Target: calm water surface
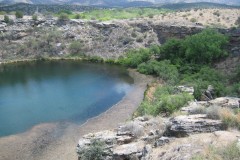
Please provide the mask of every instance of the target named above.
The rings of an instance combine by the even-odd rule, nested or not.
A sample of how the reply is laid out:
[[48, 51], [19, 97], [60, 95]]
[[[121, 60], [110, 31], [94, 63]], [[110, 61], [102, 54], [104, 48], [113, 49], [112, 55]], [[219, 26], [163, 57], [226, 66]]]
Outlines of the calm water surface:
[[94, 64], [85, 62], [73, 61], [62, 61], [58, 62], [36, 62], [17, 64], [6, 65], [0, 66], [0, 137], [23, 132], [40, 123], [65, 121], [77, 123], [82, 123], [88, 119], [97, 115], [105, 111], [118, 102], [132, 89], [133, 80], [128, 75], [126, 70], [118, 66], [103, 64]]

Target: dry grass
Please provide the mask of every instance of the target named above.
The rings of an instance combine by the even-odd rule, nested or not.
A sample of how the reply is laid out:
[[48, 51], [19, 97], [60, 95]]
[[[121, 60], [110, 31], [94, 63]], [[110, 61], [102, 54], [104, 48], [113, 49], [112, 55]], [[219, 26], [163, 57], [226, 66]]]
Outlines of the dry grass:
[[226, 108], [221, 108], [223, 109], [219, 110], [219, 114], [220, 118], [227, 127], [230, 127], [240, 129], [240, 113], [234, 114], [233, 110]]
[[213, 119], [220, 119], [219, 111], [222, 109], [218, 106], [212, 106], [208, 108], [207, 107], [206, 113], [208, 118]]
[[235, 22], [236, 22], [240, 14], [240, 9], [203, 9], [195, 10], [193, 9], [189, 11], [185, 11], [174, 13], [168, 13], [164, 18], [161, 16], [156, 16], [154, 17], [156, 21], [161, 21], [165, 22], [170, 20], [171, 22], [176, 21], [180, 21], [183, 23], [187, 23], [187, 22], [191, 23], [191, 22], [194, 18], [198, 24], [199, 23], [205, 26], [221, 27], [226, 28], [234, 27], [236, 26]]
[[138, 123], [133, 121], [129, 122], [125, 125], [123, 126], [122, 126], [120, 130], [123, 132], [128, 132], [132, 133], [135, 137], [141, 137], [144, 133], [144, 127]]
[[203, 154], [198, 155], [193, 157], [192, 160], [224, 160], [239, 160], [240, 154], [240, 150], [237, 146], [237, 142], [233, 142], [226, 146], [219, 148], [213, 147], [215, 146], [210, 145], [204, 149], [204, 150]]
[[196, 107], [192, 110], [191, 109], [191, 114], [206, 114], [207, 112], [207, 111], [206, 107], [202, 106], [203, 105], [199, 105]]

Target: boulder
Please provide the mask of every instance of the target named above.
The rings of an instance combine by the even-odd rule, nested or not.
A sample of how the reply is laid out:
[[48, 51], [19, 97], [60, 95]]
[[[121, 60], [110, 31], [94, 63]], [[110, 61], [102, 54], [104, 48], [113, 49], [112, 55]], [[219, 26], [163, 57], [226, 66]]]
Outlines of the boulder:
[[233, 108], [231, 109], [238, 108], [240, 107], [240, 98], [230, 97], [219, 97], [221, 98], [217, 98], [213, 100], [209, 101], [210, 106], [211, 105], [214, 105], [222, 107]]
[[144, 143], [142, 142], [136, 142], [134, 143], [126, 144], [118, 146], [116, 146], [113, 150], [113, 159], [123, 160], [128, 159], [137, 158], [135, 159], [140, 159], [141, 156], [142, 158], [142, 154], [145, 149], [144, 147], [145, 147]]
[[192, 95], [193, 95], [194, 91], [194, 88], [193, 87], [183, 86], [179, 86], [177, 87], [179, 91], [180, 90], [182, 92], [186, 92]]
[[180, 137], [184, 136], [188, 136], [189, 134], [200, 133], [208, 132], [212, 132], [220, 130], [224, 130], [225, 128], [222, 122], [223, 121], [217, 120], [207, 119], [207, 115], [203, 114], [197, 114], [195, 115], [182, 115], [171, 119], [171, 125], [169, 129], [169, 133], [173, 136]]

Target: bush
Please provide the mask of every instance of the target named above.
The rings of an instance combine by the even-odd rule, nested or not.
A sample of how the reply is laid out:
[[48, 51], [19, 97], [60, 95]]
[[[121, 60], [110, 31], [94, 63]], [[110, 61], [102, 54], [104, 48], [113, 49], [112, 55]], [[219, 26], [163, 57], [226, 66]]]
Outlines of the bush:
[[207, 112], [206, 108], [205, 107], [200, 105], [200, 106], [195, 107], [192, 111], [191, 109], [191, 114], [206, 114]]
[[32, 20], [37, 21], [38, 20], [38, 16], [36, 15], [32, 15]]
[[220, 119], [220, 107], [218, 106], [209, 106], [211, 107], [207, 108], [206, 113], [208, 118], [213, 119]]
[[88, 149], [86, 149], [82, 151], [84, 153], [79, 153], [83, 156], [81, 156], [81, 160], [103, 160], [104, 150], [104, 143], [101, 142], [97, 140], [95, 140], [91, 142], [91, 144]]
[[224, 108], [220, 110], [219, 113], [220, 118], [227, 128], [228, 127], [240, 129], [240, 113], [237, 113], [236, 116], [232, 110], [227, 108]]
[[197, 73], [191, 74], [183, 74], [182, 77], [184, 77], [181, 82], [181, 84], [186, 84], [194, 86], [194, 97], [199, 100], [201, 99], [201, 96], [204, 91], [206, 91], [207, 87], [211, 84], [214, 88], [215, 95], [212, 96], [216, 97], [225, 95], [226, 91], [226, 89], [224, 85], [226, 83], [224, 79], [225, 79], [223, 75], [222, 75], [214, 69], [213, 69], [209, 67], [205, 66], [206, 67], [202, 67]]
[[191, 18], [190, 21], [194, 23], [197, 22], [196, 18]]
[[58, 20], [61, 21], [65, 21], [69, 20], [69, 18], [68, 14], [64, 13], [60, 13]]
[[219, 17], [220, 16], [220, 12], [219, 11], [215, 11], [214, 13], [213, 11], [213, 15], [215, 15]]
[[82, 43], [78, 41], [75, 41], [71, 43], [69, 47], [69, 49], [70, 53], [74, 55], [81, 54], [83, 54], [81, 52], [83, 48], [83, 44]]
[[169, 62], [171, 61], [166, 60], [158, 62], [158, 61], [153, 60], [146, 63], [143, 63], [138, 66], [138, 70], [140, 73], [147, 74], [154, 74], [158, 76], [162, 79], [170, 84], [176, 84], [178, 80], [178, 75], [179, 77], [178, 71], [176, 67]]
[[5, 23], [9, 23], [10, 21], [10, 20], [9, 16], [5, 15], [4, 16], [4, 21]]
[[182, 47], [185, 52], [185, 56], [187, 61], [191, 63], [200, 64], [209, 64], [216, 60], [223, 57], [227, 55], [227, 53], [223, 48], [228, 42], [228, 38], [225, 36], [213, 30], [205, 30], [200, 33], [192, 36], [188, 36], [183, 42]]
[[15, 15], [17, 19], [18, 18], [23, 18], [23, 12], [19, 11], [16, 11]]
[[76, 19], [80, 19], [81, 17], [81, 15], [79, 14], [77, 14], [73, 17]]
[[182, 60], [185, 55], [184, 56], [184, 51], [182, 49], [182, 40], [176, 39], [171, 39], [169, 40], [160, 47], [159, 58], [162, 59], [167, 59], [171, 61], [172, 63], [177, 64], [180, 62], [178, 61], [182, 61]]
[[176, 89], [173, 87], [169, 86], [166, 86], [162, 87], [158, 87], [155, 92], [154, 95], [154, 97], [152, 101], [145, 99], [141, 104], [137, 111], [137, 114], [140, 115], [146, 115], [144, 114], [156, 116], [160, 114], [161, 113], [166, 113], [170, 115], [170, 114], [184, 106], [188, 101], [192, 100], [192, 96], [187, 93], [177, 93]]
[[149, 49], [141, 49], [137, 50], [132, 50], [128, 51], [125, 57], [119, 59], [119, 63], [128, 67], [136, 68], [138, 65], [149, 60], [151, 54]]
[[225, 52], [224, 47], [228, 42], [228, 38], [225, 36], [213, 30], [206, 29], [208, 30], [205, 30], [200, 33], [190, 36], [186, 37], [184, 40], [172, 39], [166, 42], [161, 48], [159, 57], [162, 59], [167, 59], [171, 60], [172, 63], [177, 64], [183, 64], [187, 63], [196, 64], [210, 64], [219, 59], [228, 55], [226, 51]]

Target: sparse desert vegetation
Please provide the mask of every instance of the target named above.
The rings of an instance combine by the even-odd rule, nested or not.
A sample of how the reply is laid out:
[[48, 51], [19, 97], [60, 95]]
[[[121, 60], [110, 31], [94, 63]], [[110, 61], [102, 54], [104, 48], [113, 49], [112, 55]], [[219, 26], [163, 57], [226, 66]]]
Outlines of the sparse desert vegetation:
[[182, 23], [192, 22], [195, 23], [205, 26], [221, 28], [227, 28], [234, 27], [236, 26], [235, 22], [236, 22], [240, 14], [240, 9], [194, 9], [196, 10], [192, 9], [188, 11], [178, 11], [175, 13], [167, 13], [164, 17], [160, 16], [155, 16], [155, 20], [157, 21], [157, 20], [165, 22], [169, 21], [169, 20], [178, 22], [182, 21]]
[[[23, 3], [22, 9], [17, 7], [15, 11], [7, 7], [4, 11], [0, 11], [0, 63], [7, 63], [16, 61], [35, 60], [57, 60], [61, 59], [84, 60], [95, 63], [108, 63], [115, 67], [128, 68], [137, 86], [136, 93], [129, 90], [131, 97], [125, 97], [117, 106], [119, 110], [112, 108], [98, 118], [86, 123], [87, 127], [90, 123], [90, 130], [98, 131], [109, 126], [116, 127], [114, 123], [122, 121], [123, 117], [129, 120], [125, 125], [121, 126], [115, 131], [106, 132], [107, 136], [103, 137], [93, 133], [86, 136], [83, 143], [79, 142], [77, 151], [80, 159], [110, 159], [115, 156], [126, 156], [122, 159], [133, 159], [139, 156], [150, 156], [154, 159], [172, 159], [183, 156], [195, 160], [209, 159], [230, 160], [240, 157], [236, 142], [240, 127], [240, 120], [239, 99], [235, 98], [240, 96], [240, 74], [239, 57], [240, 53], [239, 42], [240, 9], [238, 7], [220, 8], [213, 7], [209, 8], [191, 8], [172, 10], [159, 7], [121, 8], [58, 6], [49, 6], [39, 5], [39, 12], [33, 7], [27, 11]], [[66, 142], [70, 140], [74, 145], [79, 137], [70, 133], [74, 130], [74, 134], [79, 131], [76, 126], [64, 132], [71, 137], [60, 136], [61, 140], [55, 139], [46, 140], [39, 138], [40, 148], [36, 153], [40, 153], [46, 159], [51, 159], [51, 151], [42, 146], [43, 141], [45, 146], [53, 145], [58, 148], [57, 153], [64, 150], [67, 144], [70, 157], [74, 157], [73, 150]], [[119, 85], [116, 90], [120, 92], [125, 86]], [[22, 150], [15, 149], [17, 153], [27, 151], [27, 147]], [[9, 150], [9, 144], [2, 146], [5, 150]], [[82, 143], [86, 148], [78, 148]], [[96, 140], [92, 140], [94, 136], [99, 136]], [[95, 125], [99, 122], [103, 122], [100, 126]], [[219, 145], [227, 146], [222, 149]], [[133, 101], [132, 97], [138, 100]], [[83, 129], [83, 134], [87, 132]]]

